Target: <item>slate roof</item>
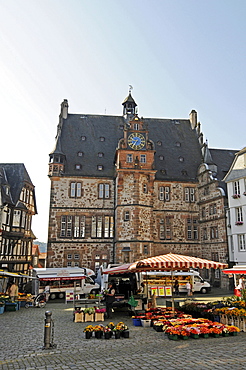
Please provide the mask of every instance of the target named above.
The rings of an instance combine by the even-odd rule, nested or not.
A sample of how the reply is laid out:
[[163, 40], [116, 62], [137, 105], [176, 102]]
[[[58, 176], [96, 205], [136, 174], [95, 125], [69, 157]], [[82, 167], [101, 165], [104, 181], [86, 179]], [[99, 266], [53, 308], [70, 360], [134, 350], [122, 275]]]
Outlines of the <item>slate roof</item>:
[[226, 185], [224, 181], [222, 181], [229, 170], [232, 163], [235, 157], [235, 154], [238, 153], [238, 150], [220, 149], [209, 149], [214, 163], [218, 166], [218, 171], [216, 177], [219, 181], [221, 186], [227, 193], [226, 189]]
[[[10, 187], [11, 196], [14, 203], [16, 205], [19, 199], [20, 195], [20, 193], [25, 183], [29, 183], [33, 188], [34, 196], [35, 211], [36, 210], [35, 195], [34, 186], [25, 167], [26, 166], [22, 163], [0, 163], [0, 167], [1, 171], [4, 171], [6, 175], [6, 179]], [[18, 206], [20, 207], [21, 206], [18, 202]]]
[[[115, 152], [119, 141], [123, 136], [125, 120], [123, 116], [90, 115], [72, 114], [68, 114], [68, 118], [63, 120], [61, 135], [57, 141], [59, 148], [55, 148], [54, 152], [63, 152], [66, 156], [65, 170], [64, 175], [71, 176], [113, 177], [115, 173], [115, 168], [114, 164]], [[149, 132], [149, 139], [154, 142], [156, 152], [155, 157], [155, 168], [157, 171], [156, 178], [162, 180], [170, 180], [189, 181], [196, 180], [197, 170], [202, 161], [202, 155], [196, 132], [191, 127], [189, 119], [178, 119], [174, 120], [168, 119], [162, 119], [148, 118], [143, 121], [148, 126]], [[97, 165], [103, 165], [103, 171], [97, 171]], [[74, 169], [76, 164], [81, 164], [82, 168], [79, 170]], [[79, 157], [77, 152], [83, 152], [83, 156]], [[99, 158], [97, 153], [103, 153], [103, 157]], [[87, 140], [82, 140], [83, 135]], [[105, 137], [105, 141], [100, 140]], [[160, 156], [164, 157], [163, 161]]]

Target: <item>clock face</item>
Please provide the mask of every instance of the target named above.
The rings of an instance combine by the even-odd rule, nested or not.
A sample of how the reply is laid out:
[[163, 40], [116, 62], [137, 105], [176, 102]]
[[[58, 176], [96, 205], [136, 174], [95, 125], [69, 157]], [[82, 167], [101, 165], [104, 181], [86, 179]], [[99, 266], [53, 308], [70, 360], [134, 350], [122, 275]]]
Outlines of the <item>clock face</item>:
[[131, 148], [135, 150], [139, 150], [143, 148], [145, 145], [145, 138], [142, 134], [138, 133], [133, 133], [129, 135], [128, 140], [128, 144]]

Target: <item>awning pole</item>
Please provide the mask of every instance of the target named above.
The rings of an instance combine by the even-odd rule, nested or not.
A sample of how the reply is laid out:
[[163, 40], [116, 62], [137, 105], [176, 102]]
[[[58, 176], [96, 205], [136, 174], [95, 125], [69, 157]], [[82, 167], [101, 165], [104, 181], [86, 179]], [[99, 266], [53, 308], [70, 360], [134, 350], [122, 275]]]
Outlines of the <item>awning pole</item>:
[[172, 300], [172, 314], [174, 318], [175, 315], [175, 306], [174, 302], [173, 287], [173, 269], [171, 269], [171, 284]]

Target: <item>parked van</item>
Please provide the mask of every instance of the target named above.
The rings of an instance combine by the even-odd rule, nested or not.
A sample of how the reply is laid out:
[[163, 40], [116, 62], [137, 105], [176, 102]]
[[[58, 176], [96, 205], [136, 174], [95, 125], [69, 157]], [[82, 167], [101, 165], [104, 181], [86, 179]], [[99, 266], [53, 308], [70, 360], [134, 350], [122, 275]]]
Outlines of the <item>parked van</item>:
[[153, 287], [157, 287], [164, 286], [164, 287], [171, 286], [173, 289], [174, 282], [177, 278], [179, 285], [179, 293], [187, 293], [186, 284], [189, 281], [192, 286], [192, 290], [194, 293], [199, 292], [204, 294], [210, 291], [211, 287], [210, 283], [206, 281], [200, 276], [199, 272], [192, 270], [186, 272], [176, 271], [172, 273], [170, 272], [161, 272], [157, 271], [149, 272], [144, 272], [140, 273], [141, 275], [141, 281], [145, 281], [148, 285], [149, 288]]
[[39, 268], [33, 269], [33, 276], [38, 277], [38, 280], [33, 280], [33, 290], [35, 295], [44, 291], [45, 286], [49, 285], [50, 289], [50, 299], [60, 298], [64, 298], [66, 290], [74, 289], [76, 295], [95, 294], [99, 293], [100, 287], [92, 278], [95, 274], [94, 271], [89, 269], [76, 267], [68, 267], [66, 268]]

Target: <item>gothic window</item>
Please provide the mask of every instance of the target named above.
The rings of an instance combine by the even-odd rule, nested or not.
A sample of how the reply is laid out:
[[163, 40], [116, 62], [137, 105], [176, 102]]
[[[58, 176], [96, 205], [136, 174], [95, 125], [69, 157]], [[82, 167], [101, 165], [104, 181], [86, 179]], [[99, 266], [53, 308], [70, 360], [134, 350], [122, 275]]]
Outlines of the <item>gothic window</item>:
[[204, 206], [202, 209], [202, 218], [205, 218], [206, 216], [206, 209]]
[[70, 197], [73, 198], [80, 198], [82, 195], [82, 186], [81, 182], [71, 182], [70, 185]]
[[109, 184], [105, 183], [107, 184], [101, 183], [100, 185], [99, 183], [98, 190], [98, 197], [101, 199], [108, 199], [110, 196], [110, 192], [109, 194], [110, 188]]
[[130, 219], [130, 212], [129, 211], [125, 211], [124, 214], [124, 221], [129, 221]]
[[114, 235], [114, 223], [113, 216], [92, 216], [92, 223], [91, 234], [92, 238], [112, 238]]
[[140, 157], [140, 163], [146, 163], [146, 155], [145, 154], [141, 154]]
[[210, 230], [210, 238], [213, 239], [217, 239], [218, 237], [218, 227], [211, 227]]
[[169, 240], [171, 239], [171, 222], [170, 217], [166, 217], [165, 219], [160, 219], [159, 228], [159, 235], [160, 239], [164, 239]]
[[203, 240], [207, 240], [207, 228], [203, 228]]
[[133, 155], [131, 154], [127, 154], [127, 163], [132, 163], [133, 161]]
[[112, 216], [105, 216], [104, 221], [104, 236], [105, 238], [112, 237], [113, 237], [113, 231], [114, 225], [114, 221]]
[[198, 238], [198, 222], [196, 218], [188, 218], [187, 221], [187, 239], [190, 240], [197, 240]]
[[60, 237], [80, 238], [84, 238], [85, 234], [85, 216], [70, 216], [62, 215], [61, 218]]
[[195, 188], [191, 187], [186, 187], [185, 190], [185, 201], [188, 202], [195, 202]]
[[159, 187], [159, 200], [170, 201], [170, 187], [166, 186], [164, 186], [166, 187], [163, 186]]

